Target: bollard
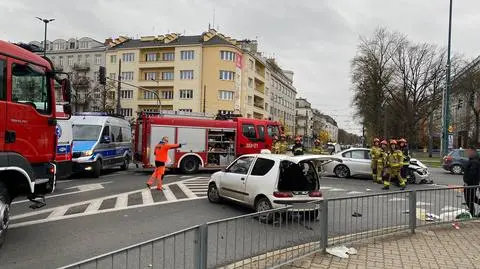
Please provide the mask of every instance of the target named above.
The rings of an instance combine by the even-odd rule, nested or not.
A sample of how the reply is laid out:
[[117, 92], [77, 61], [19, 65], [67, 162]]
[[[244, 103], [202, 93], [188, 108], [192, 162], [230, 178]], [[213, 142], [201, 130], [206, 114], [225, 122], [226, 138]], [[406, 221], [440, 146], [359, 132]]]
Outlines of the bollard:
[[207, 253], [208, 241], [208, 227], [207, 223], [202, 225], [197, 228], [196, 239], [195, 253], [194, 255], [196, 263], [195, 266], [196, 269], [206, 269], [207, 267], [207, 259], [208, 251]]
[[416, 222], [416, 197], [416, 191], [414, 190], [410, 191], [409, 192], [409, 200], [408, 198], [409, 204], [409, 228], [413, 234], [414, 232], [415, 234]]
[[320, 202], [320, 247], [325, 251], [328, 246], [328, 201], [329, 200], [325, 199], [324, 200]]

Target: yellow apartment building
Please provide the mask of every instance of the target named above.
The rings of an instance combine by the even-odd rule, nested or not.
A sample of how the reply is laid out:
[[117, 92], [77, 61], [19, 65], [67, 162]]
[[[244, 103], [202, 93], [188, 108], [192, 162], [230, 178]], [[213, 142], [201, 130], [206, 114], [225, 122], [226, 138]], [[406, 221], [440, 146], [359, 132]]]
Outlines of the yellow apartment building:
[[[122, 85], [120, 97], [121, 103], [121, 114], [133, 117], [140, 111], [155, 112], [161, 110], [192, 112], [202, 112], [211, 114], [224, 113], [239, 113], [246, 117], [262, 119], [269, 117], [268, 88], [270, 76], [265, 59], [256, 52], [256, 41], [243, 40], [239, 41], [226, 36], [212, 29], [199, 35], [187, 36], [175, 34], [169, 34], [157, 36], [149, 36], [133, 39], [122, 37], [110, 41], [110, 48], [106, 54], [106, 64], [107, 76], [117, 79], [119, 74], [123, 81], [134, 86]], [[160, 100], [152, 92], [158, 93]]]

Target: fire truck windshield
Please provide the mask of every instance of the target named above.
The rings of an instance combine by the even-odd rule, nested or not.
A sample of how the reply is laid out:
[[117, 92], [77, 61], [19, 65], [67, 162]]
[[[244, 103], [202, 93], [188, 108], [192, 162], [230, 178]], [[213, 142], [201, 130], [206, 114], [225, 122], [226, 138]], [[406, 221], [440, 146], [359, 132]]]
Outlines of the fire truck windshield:
[[33, 106], [40, 114], [50, 114], [52, 110], [51, 102], [50, 84], [50, 80], [45, 73], [39, 68], [33, 68], [32, 65], [27, 65], [13, 64], [12, 69], [12, 101]]
[[269, 127], [268, 125], [268, 135], [271, 137], [278, 136], [280, 133], [279, 128], [278, 126], [274, 126], [270, 125]]
[[78, 141], [95, 141], [99, 138], [102, 127], [101, 125], [73, 125], [73, 140]]

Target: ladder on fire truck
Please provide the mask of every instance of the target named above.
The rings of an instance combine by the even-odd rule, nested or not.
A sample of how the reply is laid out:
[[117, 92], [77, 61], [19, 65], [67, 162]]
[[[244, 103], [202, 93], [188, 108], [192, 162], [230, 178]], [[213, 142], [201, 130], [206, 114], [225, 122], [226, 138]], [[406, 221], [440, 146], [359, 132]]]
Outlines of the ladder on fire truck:
[[148, 117], [159, 117], [163, 116], [170, 117], [186, 117], [199, 119], [218, 120], [231, 120], [234, 118], [238, 117], [242, 117], [242, 115], [236, 114], [219, 114], [199, 112], [178, 111], [168, 110], [163, 110], [160, 112], [144, 111], [138, 112], [139, 116], [141, 115], [145, 115]]

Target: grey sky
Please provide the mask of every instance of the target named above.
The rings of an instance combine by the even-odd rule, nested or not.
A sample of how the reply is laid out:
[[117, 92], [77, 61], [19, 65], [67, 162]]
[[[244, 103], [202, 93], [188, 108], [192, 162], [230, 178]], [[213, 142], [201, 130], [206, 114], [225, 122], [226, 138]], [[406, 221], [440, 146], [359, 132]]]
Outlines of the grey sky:
[[[12, 41], [43, 40], [43, 25], [33, 17], [51, 17], [56, 19], [49, 27], [49, 39], [89, 36], [101, 41], [108, 37], [127, 35], [132, 37], [170, 32], [198, 34], [206, 30], [215, 10], [215, 23], [219, 31], [234, 38], [258, 38], [261, 50], [269, 56], [275, 55], [282, 67], [295, 71], [295, 84], [299, 96], [308, 98], [315, 107], [334, 117], [341, 127], [351, 132], [361, 132], [359, 124], [354, 122], [352, 117], [350, 81], [350, 59], [354, 56], [359, 35], [370, 35], [377, 26], [384, 26], [404, 33], [416, 41], [425, 41], [446, 46], [448, 25], [448, 0], [301, 0], [295, 1], [273, 0], [256, 1], [238, 0], [233, 1], [217, 0], [138, 0], [92, 0], [76, 1], [54, 0], [0, 0], [0, 39]], [[480, 36], [475, 31], [480, 22], [480, 0], [454, 0], [454, 13], [452, 43], [454, 51], [471, 58], [480, 54]]]

